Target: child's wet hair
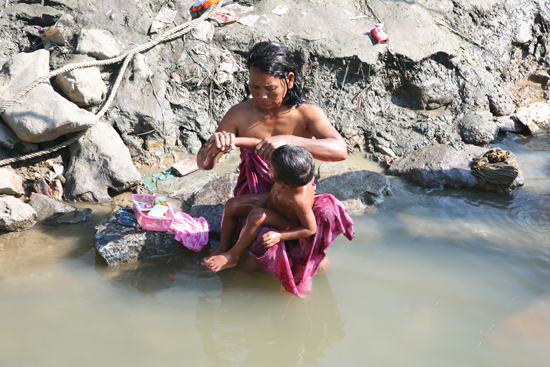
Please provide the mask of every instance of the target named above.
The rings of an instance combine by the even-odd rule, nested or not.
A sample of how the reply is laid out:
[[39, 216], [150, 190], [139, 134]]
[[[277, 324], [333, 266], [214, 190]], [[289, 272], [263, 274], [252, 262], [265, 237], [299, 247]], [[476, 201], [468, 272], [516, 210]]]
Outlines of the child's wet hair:
[[283, 145], [274, 150], [271, 156], [271, 165], [275, 178], [287, 185], [294, 187], [304, 186], [312, 180], [315, 168], [315, 162], [310, 152], [306, 149], [302, 147], [294, 145]]
[[288, 75], [290, 72], [294, 73], [294, 84], [292, 89], [288, 89], [286, 94], [283, 100], [284, 104], [290, 107], [299, 107], [303, 102], [303, 95], [300, 79], [296, 69], [296, 66], [287, 48], [281, 43], [269, 41], [264, 41], [255, 44], [252, 49], [247, 61], [247, 65], [249, 69], [253, 67], [263, 72], [282, 79], [286, 82], [288, 88]]

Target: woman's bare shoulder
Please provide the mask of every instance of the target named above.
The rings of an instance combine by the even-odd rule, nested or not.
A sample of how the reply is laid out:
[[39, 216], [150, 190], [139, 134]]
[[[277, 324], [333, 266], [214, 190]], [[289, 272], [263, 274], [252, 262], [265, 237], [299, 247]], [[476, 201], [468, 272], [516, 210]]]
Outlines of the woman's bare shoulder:
[[296, 109], [300, 114], [305, 121], [309, 122], [313, 122], [328, 121], [328, 119], [324, 111], [316, 104], [312, 102], [306, 101]]

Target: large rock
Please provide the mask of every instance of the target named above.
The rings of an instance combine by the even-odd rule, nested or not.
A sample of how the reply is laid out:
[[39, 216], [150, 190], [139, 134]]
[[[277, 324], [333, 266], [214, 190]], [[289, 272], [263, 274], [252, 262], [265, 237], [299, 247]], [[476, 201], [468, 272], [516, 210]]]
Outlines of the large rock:
[[71, 156], [68, 169], [66, 173], [65, 199], [92, 202], [106, 202], [111, 200], [109, 190], [118, 193], [135, 186], [141, 181], [141, 176], [132, 162], [129, 151], [113, 127], [106, 123], [101, 122], [88, 131], [75, 143], [70, 146]]
[[550, 133], [550, 104], [543, 102], [536, 102], [528, 106], [518, 108], [515, 115], [520, 122], [527, 127], [532, 134], [537, 135], [542, 134], [546, 134]]
[[[154, 130], [161, 133], [165, 136], [178, 135], [182, 125], [186, 127], [185, 122], [177, 120], [168, 101], [164, 96], [166, 89], [166, 76], [153, 73], [149, 67], [147, 58], [140, 54], [134, 57], [131, 67], [132, 72], [129, 78], [124, 78], [117, 92], [117, 97], [110, 109], [107, 118], [122, 134], [138, 134]], [[199, 121], [194, 120], [193, 124], [201, 126]], [[202, 144], [199, 140], [198, 144], [199, 148]]]
[[396, 161], [389, 167], [388, 172], [392, 175], [403, 176], [422, 187], [436, 187], [440, 186], [451, 187], [474, 187], [478, 186], [478, 179], [472, 173], [470, 165], [474, 158], [484, 153], [488, 149], [472, 145], [466, 145], [460, 146], [460, 149], [449, 145], [436, 144], [418, 150]]
[[492, 117], [484, 115], [483, 113], [470, 113], [465, 115], [459, 123], [459, 130], [462, 138], [465, 143], [483, 146], [488, 144], [494, 141], [498, 135], [499, 127], [493, 120]]
[[207, 184], [194, 195], [194, 201], [189, 214], [193, 217], [204, 217], [210, 225], [210, 233], [218, 236], [221, 232], [221, 221], [223, 213], [223, 209], [226, 201], [233, 196], [233, 191], [237, 182], [238, 174], [230, 173], [222, 177], [212, 181]]
[[[43, 27], [52, 26], [63, 15], [63, 11], [47, 6], [43, 6], [39, 4], [27, 4], [20, 2], [18, 2], [6, 8], [6, 13], [11, 16], [25, 21], [31, 24], [38, 25]], [[10, 3], [7, 1], [6, 5]]]
[[[89, 67], [91, 68], [76, 69], [56, 76], [56, 84], [71, 101], [81, 107], [86, 107], [98, 105], [102, 102], [107, 92], [107, 88], [101, 77], [100, 69], [97, 67]], [[71, 58], [71, 63], [78, 63], [90, 60], [83, 56]]]
[[86, 54], [100, 60], [109, 59], [118, 56], [121, 52], [121, 48], [117, 40], [113, 37], [111, 33], [105, 30], [97, 29], [83, 29], [78, 36], [77, 43], [76, 52], [82, 54]]
[[[19, 138], [24, 141], [34, 143], [46, 142], [66, 134], [84, 130], [96, 124], [98, 120], [97, 116], [80, 108], [54, 91], [49, 81], [45, 81], [34, 88], [0, 115]], [[49, 72], [49, 52], [45, 50], [39, 50], [32, 53], [20, 53], [15, 55], [4, 65], [0, 74], [0, 94], [4, 100], [10, 100], [20, 91], [25, 89], [38, 78]]]
[[458, 89], [454, 79], [455, 70], [446, 67], [430, 59], [417, 64], [405, 74], [408, 82], [408, 89], [419, 108], [424, 109], [432, 110], [448, 104], [458, 95]]
[[24, 195], [23, 178], [15, 173], [13, 170], [6, 168], [0, 168], [0, 194], [5, 194], [9, 195], [20, 196]]
[[14, 197], [11, 196], [8, 196], [0, 198], [0, 231], [5, 231], [10, 232], [23, 230], [35, 224], [36, 223], [37, 215], [36, 211], [29, 205]]
[[321, 193], [329, 193], [333, 195], [343, 203], [351, 214], [356, 215], [362, 214], [369, 209], [370, 206], [383, 200], [383, 196], [391, 195], [391, 185], [386, 176], [380, 173], [366, 170], [360, 170], [355, 166], [343, 163], [333, 162], [324, 162], [319, 167], [319, 178], [316, 182], [317, 186], [316, 192]]
[[32, 206], [35, 211], [36, 211], [38, 220], [44, 220], [58, 214], [63, 214], [73, 212], [78, 209], [74, 206], [63, 203], [42, 194], [32, 193], [28, 204]]
[[112, 218], [108, 223], [96, 226], [95, 242], [95, 246], [98, 252], [105, 260], [108, 266], [131, 263], [154, 257], [169, 255], [186, 249], [181, 243], [174, 239], [174, 233], [170, 232], [158, 232], [138, 231], [132, 227], [124, 226], [118, 223], [116, 218]]

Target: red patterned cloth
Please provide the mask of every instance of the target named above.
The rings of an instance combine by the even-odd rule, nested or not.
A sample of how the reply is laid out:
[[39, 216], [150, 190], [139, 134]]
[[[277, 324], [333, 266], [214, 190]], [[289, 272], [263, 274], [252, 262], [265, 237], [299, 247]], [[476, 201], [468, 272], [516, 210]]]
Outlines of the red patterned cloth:
[[[325, 251], [338, 235], [342, 234], [351, 241], [354, 237], [353, 222], [347, 210], [340, 201], [330, 194], [315, 194], [313, 210], [317, 221], [317, 233], [304, 239], [281, 242], [268, 249], [261, 245], [261, 235], [274, 228], [262, 228], [256, 240], [249, 248], [249, 252], [265, 271], [277, 277], [288, 292], [300, 297], [307, 297], [311, 292], [312, 278], [319, 265], [326, 255]], [[241, 149], [241, 157], [240, 172], [234, 192], [235, 196], [246, 194], [269, 192], [274, 183], [269, 178], [267, 163], [252, 151], [245, 149]]]

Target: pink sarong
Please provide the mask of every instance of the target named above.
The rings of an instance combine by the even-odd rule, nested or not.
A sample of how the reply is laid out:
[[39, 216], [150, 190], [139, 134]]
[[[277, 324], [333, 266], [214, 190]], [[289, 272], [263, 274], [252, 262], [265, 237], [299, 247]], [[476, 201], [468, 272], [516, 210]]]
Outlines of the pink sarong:
[[[288, 292], [300, 297], [306, 297], [311, 293], [312, 277], [321, 262], [326, 256], [325, 251], [338, 235], [342, 234], [351, 241], [354, 237], [353, 222], [347, 210], [340, 201], [330, 194], [315, 194], [313, 210], [317, 221], [317, 232], [313, 236], [297, 240], [281, 242], [267, 250], [261, 243], [261, 237], [265, 232], [276, 229], [266, 227], [262, 228], [257, 238], [249, 248], [249, 252], [262, 268], [267, 272], [277, 277]], [[240, 172], [234, 192], [235, 196], [246, 194], [269, 192], [273, 184], [269, 177], [267, 163], [251, 150], [241, 149], [241, 157]]]

